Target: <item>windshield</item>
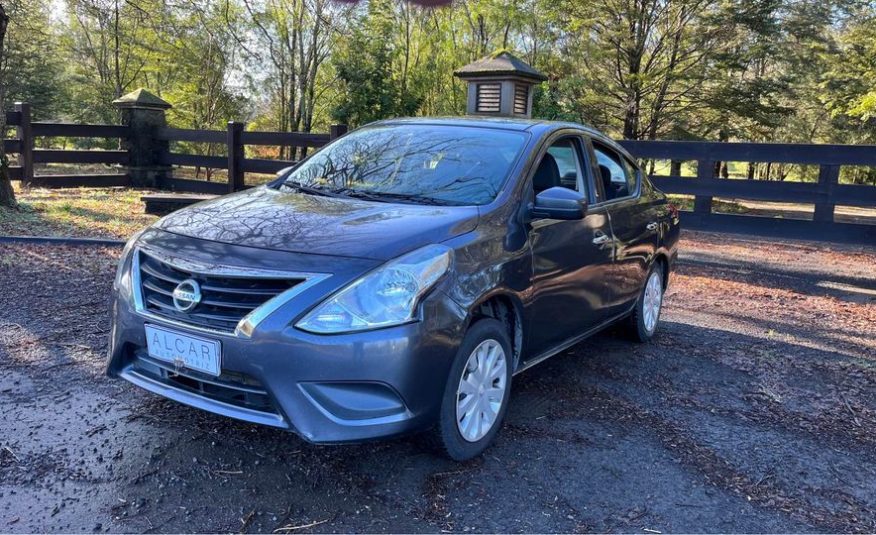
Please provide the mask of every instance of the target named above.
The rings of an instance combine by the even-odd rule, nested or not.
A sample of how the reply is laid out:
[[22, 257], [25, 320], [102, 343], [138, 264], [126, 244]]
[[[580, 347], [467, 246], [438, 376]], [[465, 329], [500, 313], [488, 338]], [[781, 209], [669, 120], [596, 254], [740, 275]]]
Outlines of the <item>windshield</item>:
[[433, 204], [478, 205], [489, 203], [496, 197], [527, 138], [522, 133], [480, 128], [425, 125], [398, 125], [366, 128], [350, 134], [315, 154], [286, 176], [283, 184], [290, 187], [303, 187], [302, 191], [324, 190], [376, 200], [417, 202], [421, 201]]

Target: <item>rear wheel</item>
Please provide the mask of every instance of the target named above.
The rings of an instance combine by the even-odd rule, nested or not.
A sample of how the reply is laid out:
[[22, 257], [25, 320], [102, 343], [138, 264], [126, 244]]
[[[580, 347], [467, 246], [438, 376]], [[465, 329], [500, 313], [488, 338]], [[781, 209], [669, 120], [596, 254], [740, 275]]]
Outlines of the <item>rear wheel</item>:
[[481, 319], [472, 325], [464, 338], [450, 372], [442, 401], [439, 424], [435, 432], [438, 444], [447, 456], [458, 461], [468, 460], [482, 453], [490, 444], [500, 428], [507, 408], [510, 391], [512, 358], [510, 338], [503, 324], [495, 319]]
[[664, 278], [664, 268], [662, 262], [655, 262], [648, 276], [632, 313], [628, 321], [627, 329], [632, 338], [641, 342], [646, 342], [652, 338], [657, 329], [662, 308], [664, 288], [663, 282]]

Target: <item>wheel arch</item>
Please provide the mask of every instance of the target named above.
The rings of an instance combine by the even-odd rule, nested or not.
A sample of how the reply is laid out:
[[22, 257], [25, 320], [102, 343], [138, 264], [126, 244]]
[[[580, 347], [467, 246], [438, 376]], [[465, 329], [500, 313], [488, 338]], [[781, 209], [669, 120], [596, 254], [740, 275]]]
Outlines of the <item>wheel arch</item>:
[[662, 280], [664, 292], [668, 288], [670, 269], [670, 258], [668, 252], [660, 248], [654, 255], [651, 262], [652, 266], [659, 264], [663, 266]]
[[474, 304], [469, 310], [467, 327], [479, 319], [487, 317], [499, 320], [505, 325], [512, 345], [513, 361], [512, 373], [516, 370], [520, 362], [522, 353], [524, 332], [523, 323], [522, 304], [518, 298], [509, 292], [495, 291], [485, 295]]

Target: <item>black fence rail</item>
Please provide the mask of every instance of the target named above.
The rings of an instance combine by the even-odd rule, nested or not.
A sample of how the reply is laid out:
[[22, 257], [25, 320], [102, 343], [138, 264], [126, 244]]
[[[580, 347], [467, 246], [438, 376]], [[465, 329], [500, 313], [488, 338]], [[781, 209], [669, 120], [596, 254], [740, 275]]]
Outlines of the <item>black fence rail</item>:
[[[653, 183], [665, 193], [694, 196], [694, 210], [682, 219], [687, 227], [729, 231], [734, 230], [792, 236], [807, 235], [826, 237], [851, 232], [860, 237], [871, 237], [876, 244], [876, 225], [834, 222], [836, 205], [876, 208], [876, 186], [838, 183], [842, 166], [876, 166], [876, 145], [829, 145], [807, 144], [684, 142], [678, 141], [638, 141], [624, 140], [619, 143], [638, 158], [648, 160], [667, 160], [673, 162], [671, 169], [678, 173], [681, 162], [696, 161], [697, 174], [694, 178], [677, 175], [652, 175]], [[776, 181], [718, 177], [715, 171], [719, 162], [735, 162], [810, 165], [818, 165], [818, 182]], [[814, 206], [812, 220], [792, 219], [713, 213], [713, 197], [746, 200], [806, 204]]]

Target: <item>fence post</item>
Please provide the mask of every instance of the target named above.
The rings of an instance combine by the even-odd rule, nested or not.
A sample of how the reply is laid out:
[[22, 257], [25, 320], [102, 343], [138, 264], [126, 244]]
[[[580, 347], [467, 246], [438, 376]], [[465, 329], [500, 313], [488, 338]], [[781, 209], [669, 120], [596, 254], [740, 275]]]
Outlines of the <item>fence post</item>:
[[329, 135], [331, 141], [346, 134], [348, 130], [348, 126], [345, 124], [330, 124], [330, 130]]
[[31, 108], [30, 103], [16, 102], [13, 107], [20, 115], [20, 121], [17, 127], [17, 136], [20, 142], [19, 163], [21, 170], [21, 182], [23, 186], [30, 186], [34, 179], [33, 156], [33, 141], [31, 121]]
[[832, 201], [832, 195], [834, 186], [838, 184], [840, 169], [840, 165], [820, 165], [818, 183], [820, 191], [826, 196], [823, 202], [816, 203], [814, 209], [813, 220], [819, 222], [833, 222], [835, 205]]
[[234, 192], [243, 189], [245, 180], [244, 173], [242, 167], [244, 156], [244, 146], [241, 140], [241, 135], [244, 129], [245, 123], [233, 121], [229, 121], [227, 127], [227, 152], [228, 162], [227, 166], [228, 176], [228, 184], [229, 192]]
[[[697, 160], [697, 180], [709, 180], [714, 178], [715, 174], [715, 162], [711, 160]], [[712, 196], [696, 195], [694, 201], [694, 213], [704, 216], [711, 214], [712, 200]]]
[[165, 179], [170, 177], [171, 167], [163, 162], [169, 150], [169, 141], [159, 139], [158, 132], [167, 127], [166, 110], [172, 107], [169, 103], [141, 88], [112, 101], [120, 111], [122, 125], [129, 127], [127, 136], [121, 140], [120, 149], [128, 151], [128, 174], [131, 186], [135, 187], [158, 188], [164, 186]]

